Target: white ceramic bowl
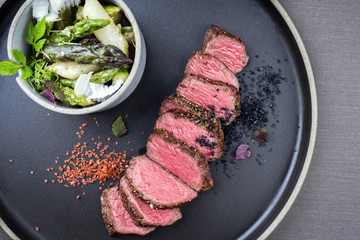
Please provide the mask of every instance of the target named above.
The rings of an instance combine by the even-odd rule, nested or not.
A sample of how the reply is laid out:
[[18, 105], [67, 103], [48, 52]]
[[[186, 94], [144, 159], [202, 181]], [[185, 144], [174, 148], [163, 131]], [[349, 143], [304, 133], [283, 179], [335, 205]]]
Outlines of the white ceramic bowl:
[[[102, 1], [100, 0], [101, 3], [112, 4], [121, 7], [123, 10], [125, 15], [131, 24], [134, 32], [136, 48], [134, 61], [129, 75], [123, 86], [107, 100], [101, 103], [92, 106], [81, 108], [63, 106], [57, 103], [56, 108], [53, 103], [33, 89], [26, 80], [22, 80], [19, 75], [16, 80], [18, 84], [21, 88], [33, 101], [50, 110], [64, 114], [75, 115], [80, 115], [104, 111], [116, 106], [122, 102], [134, 91], [141, 79], [144, 71], [146, 60], [146, 48], [144, 38], [138, 25], [136, 20], [128, 6], [121, 0], [114, 0]], [[24, 36], [29, 22], [32, 18], [32, 10], [31, 5], [34, 0], [27, 0], [18, 11], [10, 27], [7, 46], [9, 59], [15, 61], [11, 53], [11, 49], [21, 50], [29, 60], [29, 55], [31, 50], [30, 45], [26, 43]]]

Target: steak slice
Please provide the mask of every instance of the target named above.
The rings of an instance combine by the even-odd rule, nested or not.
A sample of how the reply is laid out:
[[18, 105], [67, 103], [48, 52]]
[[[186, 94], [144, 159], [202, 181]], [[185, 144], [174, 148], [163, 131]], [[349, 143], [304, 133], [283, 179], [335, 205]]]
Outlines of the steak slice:
[[217, 58], [209, 54], [204, 53], [200, 52], [194, 52], [194, 54], [188, 61], [185, 71], [186, 75], [192, 74], [199, 75], [206, 78], [227, 83], [234, 86], [239, 91], [239, 82], [237, 78], [231, 70], [221, 61]]
[[189, 146], [181, 140], [176, 138], [165, 130], [155, 129], [153, 133], [148, 138], [146, 148], [147, 146], [147, 155], [151, 159], [171, 172], [197, 191], [202, 192], [211, 189], [213, 185], [213, 182], [206, 158], [202, 155], [194, 148]]
[[164, 99], [162, 103], [159, 111], [159, 115], [161, 115], [166, 112], [172, 109], [177, 109], [184, 112], [188, 112], [192, 114], [196, 115], [202, 118], [209, 119], [214, 117], [215, 115], [209, 111], [202, 107], [197, 104], [194, 103], [183, 97], [178, 94], [172, 94], [172, 95]]
[[177, 92], [182, 96], [191, 101], [197, 104], [214, 113], [218, 117], [222, 120], [224, 125], [229, 125], [240, 113], [240, 94], [238, 90], [234, 87], [230, 85], [226, 84], [222, 82], [210, 80], [196, 75], [187, 75], [180, 83], [177, 88]]
[[212, 55], [216, 57], [220, 60], [235, 74], [239, 72], [247, 65], [249, 58], [246, 52], [245, 45], [241, 40], [239, 36], [235, 36], [214, 25], [210, 25], [207, 30], [204, 38], [202, 52]]
[[123, 205], [120, 194], [117, 187], [113, 187], [108, 189], [104, 190], [101, 196], [101, 201], [102, 213], [105, 225], [106, 228], [110, 236], [115, 236], [123, 234], [130, 234], [145, 235], [155, 230], [155, 227], [143, 227], [137, 226]]
[[173, 109], [165, 113], [158, 118], [155, 124], [155, 129], [163, 129], [171, 133], [175, 137], [183, 141], [189, 145], [196, 148], [200, 153], [206, 157], [208, 161], [212, 161], [217, 159], [221, 157], [223, 153], [224, 147], [224, 135], [222, 130], [220, 121], [218, 118], [204, 119], [192, 114]]
[[126, 176], [131, 187], [136, 196], [147, 203], [152, 204], [151, 207], [156, 209], [159, 208], [171, 208], [179, 206], [194, 199], [197, 195], [197, 192], [192, 189], [174, 175], [169, 172], [162, 167], [151, 160], [146, 155], [142, 155], [133, 158], [130, 162], [129, 166], [126, 171]]
[[131, 188], [125, 177], [122, 177], [118, 185], [121, 194], [121, 198], [124, 206], [134, 221], [142, 226], [165, 226], [173, 224], [175, 221], [179, 220], [182, 216], [179, 208], [165, 209], [158, 209], [158, 210], [151, 208], [149, 204], [147, 204], [140, 199], [136, 197]]

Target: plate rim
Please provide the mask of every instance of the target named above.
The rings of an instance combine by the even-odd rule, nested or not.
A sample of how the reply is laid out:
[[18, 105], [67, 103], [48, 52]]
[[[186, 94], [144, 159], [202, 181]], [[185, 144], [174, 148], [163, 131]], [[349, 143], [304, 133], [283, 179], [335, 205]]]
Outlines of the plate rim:
[[275, 218], [262, 234], [258, 238], [259, 240], [263, 240], [270, 236], [270, 235], [276, 228], [284, 218], [292, 206], [299, 193], [306, 178], [311, 162], [315, 146], [317, 132], [318, 118], [318, 107], [316, 87], [315, 80], [310, 60], [307, 51], [300, 35], [294, 23], [286, 11], [283, 7], [278, 0], [269, 0], [274, 6], [285, 22], [294, 38], [299, 50], [304, 63], [304, 65], [308, 80], [310, 93], [311, 113], [311, 118], [310, 133], [307, 152], [306, 151], [305, 160], [301, 172], [295, 185], [293, 190], [281, 210]]
[[[310, 93], [311, 113], [311, 121], [309, 141], [304, 163], [301, 172], [295, 185], [293, 190], [287, 200], [285, 204], [272, 222], [258, 238], [259, 240], [263, 240], [270, 236], [270, 235], [277, 227], [284, 218], [292, 206], [299, 193], [306, 178], [311, 162], [315, 146], [317, 132], [318, 120], [318, 105], [316, 87], [315, 80], [310, 60], [307, 51], [300, 35], [294, 23], [286, 11], [278, 0], [270, 0], [270, 1], [284, 20], [296, 42], [303, 60], [308, 80]], [[17, 236], [6, 224], [0, 216], [0, 226], [9, 237], [14, 240], [21, 240]], [[8, 0], [0, 0], [0, 9], [2, 6]]]

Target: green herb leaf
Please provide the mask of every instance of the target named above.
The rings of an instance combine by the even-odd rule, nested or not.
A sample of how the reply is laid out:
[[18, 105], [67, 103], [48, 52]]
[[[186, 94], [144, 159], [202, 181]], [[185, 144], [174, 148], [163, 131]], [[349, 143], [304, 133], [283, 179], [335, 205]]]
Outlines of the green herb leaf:
[[28, 78], [32, 76], [33, 75], [33, 71], [32, 70], [29, 66], [25, 66], [22, 71], [21, 79], [23, 79], [23, 80]]
[[44, 45], [46, 41], [46, 39], [41, 39], [33, 45], [35, 50], [38, 51], [40, 51]]
[[126, 135], [127, 130], [124, 122], [122, 116], [119, 116], [112, 125], [112, 131], [115, 136], [120, 137], [124, 135], [125, 133]]
[[14, 49], [11, 50], [11, 51], [14, 58], [23, 65], [26, 65], [26, 58], [22, 52], [22, 51]]
[[22, 68], [23, 68], [23, 65], [21, 64], [16, 63], [9, 61], [3, 61], [1, 62], [0, 63], [0, 75], [4, 76], [11, 75], [15, 74], [16, 72]]
[[44, 17], [38, 22], [37, 23], [34, 28], [33, 31], [34, 39], [34, 43], [35, 43], [41, 38], [44, 36], [46, 29], [46, 16]]
[[34, 43], [34, 32], [33, 34], [34, 28], [32, 22], [30, 21], [25, 35], [25, 39], [27, 43], [32, 44]]

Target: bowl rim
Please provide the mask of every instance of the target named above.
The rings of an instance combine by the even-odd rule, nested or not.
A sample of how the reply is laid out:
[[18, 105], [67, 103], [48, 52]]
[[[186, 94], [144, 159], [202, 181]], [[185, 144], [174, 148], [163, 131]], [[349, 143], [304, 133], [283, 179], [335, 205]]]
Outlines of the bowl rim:
[[[82, 115], [104, 111], [119, 104], [117, 101], [127, 90], [131, 90], [131, 84], [134, 80], [137, 77], [141, 78], [141, 75], [137, 76], [138, 70], [140, 69], [141, 57], [143, 56], [142, 52], [145, 48], [145, 47], [139, 26], [132, 12], [123, 0], [107, 0], [117, 6], [121, 7], [126, 17], [130, 23], [134, 31], [136, 48], [135, 49], [135, 55], [132, 67], [127, 80], [125, 82], [113, 95], [103, 102], [91, 106], [80, 108], [63, 106], [59, 104], [55, 105], [32, 88], [27, 81], [21, 79], [21, 70], [19, 71], [19, 75], [16, 80], [21, 89], [25, 92], [25, 94], [38, 104], [47, 109], [59, 113], [71, 115]], [[13, 57], [11, 51], [13, 49], [13, 40], [15, 31], [19, 21], [25, 11], [30, 7], [34, 0], [27, 0], [18, 10], [11, 24], [7, 40], [7, 46], [8, 58], [12, 61], [16, 61]], [[24, 39], [24, 44], [28, 44], [25, 41]]]

